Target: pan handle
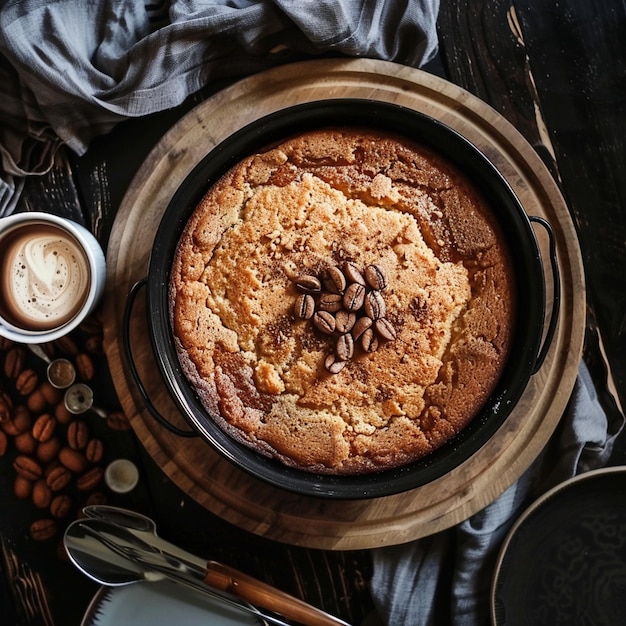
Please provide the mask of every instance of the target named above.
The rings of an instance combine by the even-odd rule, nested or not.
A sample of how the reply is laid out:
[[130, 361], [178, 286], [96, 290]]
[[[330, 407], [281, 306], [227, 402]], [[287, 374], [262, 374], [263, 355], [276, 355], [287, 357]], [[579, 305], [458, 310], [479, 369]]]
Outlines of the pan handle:
[[534, 223], [538, 224], [544, 228], [548, 236], [549, 242], [549, 250], [550, 262], [553, 280], [553, 297], [551, 313], [547, 329], [544, 338], [531, 374], [537, 373], [542, 366], [552, 342], [555, 332], [557, 324], [560, 306], [561, 287], [560, 282], [560, 275], [556, 251], [556, 243], [554, 233], [552, 228], [548, 221], [541, 217], [537, 216], [529, 216], [529, 220]]
[[139, 290], [147, 284], [147, 277], [136, 282], [130, 289], [125, 306], [124, 313], [122, 333], [122, 340], [125, 357], [134, 383], [138, 390], [146, 407], [150, 413], [161, 425], [174, 434], [183, 437], [193, 437], [198, 436], [198, 433], [192, 430], [183, 430], [174, 425], [161, 415], [150, 399], [142, 382], [138, 371], [135, 364], [130, 343], [130, 326], [132, 310]]

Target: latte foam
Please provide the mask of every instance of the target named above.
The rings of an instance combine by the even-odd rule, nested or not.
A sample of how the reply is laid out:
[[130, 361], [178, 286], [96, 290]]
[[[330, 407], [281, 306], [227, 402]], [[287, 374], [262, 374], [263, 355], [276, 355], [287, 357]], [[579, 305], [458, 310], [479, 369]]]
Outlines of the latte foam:
[[42, 224], [16, 230], [4, 243], [2, 257], [3, 314], [17, 326], [32, 330], [50, 329], [65, 324], [77, 314], [85, 300], [90, 281], [87, 261], [81, 248], [73, 238], [60, 229]]

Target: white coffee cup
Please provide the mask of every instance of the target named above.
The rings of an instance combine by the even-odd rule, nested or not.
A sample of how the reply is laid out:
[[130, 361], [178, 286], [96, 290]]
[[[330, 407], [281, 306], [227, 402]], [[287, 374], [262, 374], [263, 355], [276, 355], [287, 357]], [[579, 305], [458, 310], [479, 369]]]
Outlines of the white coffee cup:
[[68, 219], [41, 212], [23, 212], [0, 218], [0, 335], [19, 343], [37, 344], [53, 341], [71, 332], [92, 312], [103, 294], [106, 277], [106, 265], [103, 251], [94, 235], [82, 225]]

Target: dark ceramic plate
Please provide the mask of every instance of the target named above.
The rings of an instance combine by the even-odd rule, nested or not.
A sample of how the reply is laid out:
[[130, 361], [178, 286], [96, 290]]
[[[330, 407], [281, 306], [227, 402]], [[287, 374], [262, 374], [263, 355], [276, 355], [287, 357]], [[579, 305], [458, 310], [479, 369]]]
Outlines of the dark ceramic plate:
[[522, 515], [510, 532], [502, 548], [492, 589], [492, 621], [497, 626], [527, 626], [531, 624], [609, 626], [626, 623], [626, 467], [591, 471], [564, 482], [543, 496]]
[[[213, 149], [185, 180], [170, 202], [157, 232], [151, 257], [147, 285], [150, 334], [157, 361], [172, 396], [193, 429], [233, 464], [274, 486], [305, 495], [349, 499], [376, 497], [394, 494], [420, 486], [445, 474], [475, 454], [494, 434], [516, 405], [537, 365], [545, 318], [544, 272], [536, 239], [529, 219], [509, 185], [488, 159], [472, 144], [447, 126], [414, 110], [378, 101], [337, 99], [320, 101], [291, 107], [262, 118], [238, 131]], [[238, 161], [270, 144], [306, 130], [339, 125], [363, 127], [398, 133], [436, 149], [469, 175], [495, 207], [516, 263], [516, 277], [519, 296], [518, 323], [510, 358], [497, 388], [480, 413], [468, 427], [446, 445], [421, 460], [392, 470], [361, 476], [336, 476], [320, 475], [289, 468], [238, 443], [219, 428], [203, 407], [183, 375], [179, 366], [170, 325], [167, 296], [171, 263], [179, 238], [196, 204], [208, 187]]]

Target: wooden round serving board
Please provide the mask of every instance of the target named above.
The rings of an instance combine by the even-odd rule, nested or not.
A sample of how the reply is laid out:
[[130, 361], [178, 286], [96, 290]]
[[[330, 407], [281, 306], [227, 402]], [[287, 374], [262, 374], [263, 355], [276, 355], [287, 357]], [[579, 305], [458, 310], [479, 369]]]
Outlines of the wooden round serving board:
[[[360, 549], [402, 543], [446, 529], [482, 509], [512, 484], [539, 454], [558, 423], [573, 388], [582, 351], [585, 319], [584, 277], [579, 247], [569, 213], [556, 184], [530, 145], [508, 122], [482, 101], [450, 83], [422, 71], [382, 61], [366, 60], [316, 60], [285, 66], [247, 78], [197, 106], [162, 138], [135, 176], [114, 223], [107, 255], [108, 283], [105, 298], [105, 348], [117, 393], [134, 429], [147, 451], [173, 482], [210, 511], [241, 528], [278, 541], [321, 549]], [[300, 496], [273, 487], [232, 466], [200, 438], [181, 438], [162, 428], [147, 411], [128, 373], [121, 342], [123, 311], [131, 285], [146, 276], [154, 237], [169, 200], [191, 170], [216, 144], [255, 119], [289, 106], [310, 101], [347, 97], [383, 100], [416, 109], [452, 127], [478, 146], [506, 177], [529, 214], [545, 217], [555, 229], [562, 286], [559, 324], [547, 358], [541, 370], [533, 376], [520, 402], [494, 437], [468, 461], [437, 480], [406, 493], [374, 499], [339, 501]], [[148, 331], [144, 299], [141, 293], [132, 314], [131, 343], [138, 369], [154, 405], [177, 426], [189, 428], [169, 396], [156, 364]], [[547, 246], [540, 231], [536, 231], [547, 260]]]

